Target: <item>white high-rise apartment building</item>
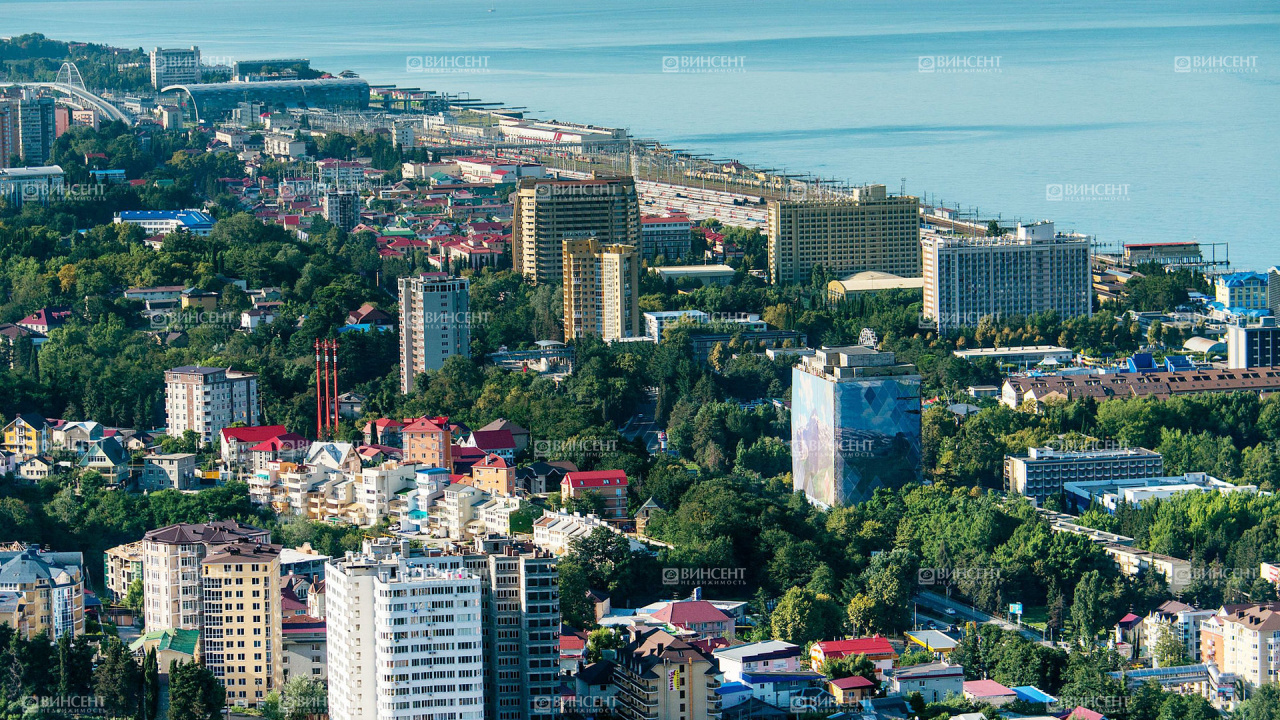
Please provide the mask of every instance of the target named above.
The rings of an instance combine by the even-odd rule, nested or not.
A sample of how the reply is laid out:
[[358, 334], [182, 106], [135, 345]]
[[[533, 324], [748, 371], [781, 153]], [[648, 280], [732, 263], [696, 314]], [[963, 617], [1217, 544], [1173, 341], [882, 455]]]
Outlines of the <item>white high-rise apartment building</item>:
[[166, 395], [167, 434], [178, 438], [187, 430], [195, 431], [204, 443], [214, 442], [221, 430], [237, 422], [252, 426], [257, 425], [259, 420], [259, 405], [256, 373], [234, 371], [230, 369], [195, 366], [184, 366], [165, 371]]
[[447, 358], [456, 355], [470, 357], [469, 280], [444, 273], [425, 273], [418, 276], [399, 278], [401, 361], [401, 391], [408, 394], [413, 388], [415, 377], [422, 372], [440, 369]]
[[[335, 704], [335, 692], [342, 693], [343, 708], [372, 704], [373, 672], [349, 665], [340, 679], [334, 655], [342, 651], [367, 660], [371, 639], [353, 644], [372, 611], [367, 609], [373, 581], [359, 578], [378, 576], [380, 565], [430, 568], [453, 578], [461, 572], [478, 579], [481, 596], [481, 646], [483, 672], [475, 676], [483, 686], [483, 716], [488, 720], [552, 720], [559, 715], [559, 638], [560, 618], [557, 561], [554, 555], [504, 537], [479, 540], [474, 548], [458, 547], [447, 553], [412, 548], [407, 540], [366, 541], [361, 554], [328, 562], [326, 580], [326, 609], [329, 619], [329, 647], [330, 713], [333, 720], [397, 718], [401, 715], [343, 714]], [[439, 649], [433, 658], [458, 658], [452, 666], [439, 660], [429, 669], [445, 674], [437, 678], [455, 684], [459, 694], [470, 669], [461, 659], [469, 647]], [[457, 720], [465, 719], [463, 707], [434, 705], [443, 708], [418, 715], [419, 720], [444, 720], [447, 712], [457, 712]], [[335, 599], [341, 592], [346, 606], [359, 611], [335, 610]], [[471, 633], [471, 620], [459, 620], [454, 625]], [[458, 643], [466, 642], [461, 634], [454, 636]], [[377, 655], [379, 673], [384, 659]]]
[[329, 662], [329, 715], [332, 720], [484, 720], [484, 688], [483, 635], [480, 579], [455, 561], [456, 568], [438, 568], [420, 558], [349, 553], [345, 558], [330, 560], [326, 568]]
[[194, 84], [202, 82], [201, 57], [199, 48], [194, 46], [188, 49], [168, 49], [154, 48], [150, 54], [151, 78], [153, 87], [158, 90], [171, 85]]
[[1029, 226], [1019, 225], [1014, 233], [1000, 237], [972, 237], [925, 232], [921, 238], [924, 280], [923, 315], [942, 332], [957, 327], [976, 326], [983, 317], [1018, 317], [1055, 310], [1062, 319], [1091, 315], [1092, 282], [1089, 237], [1055, 234], [1053, 222], [1043, 221]]

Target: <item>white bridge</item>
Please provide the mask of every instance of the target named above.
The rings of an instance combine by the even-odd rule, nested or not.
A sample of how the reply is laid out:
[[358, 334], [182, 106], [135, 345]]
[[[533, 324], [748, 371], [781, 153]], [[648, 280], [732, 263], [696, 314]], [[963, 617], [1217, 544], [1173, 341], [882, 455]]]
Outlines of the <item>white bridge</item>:
[[95, 109], [103, 117], [109, 120], [119, 120], [131, 126], [134, 122], [131, 116], [102, 98], [86, 89], [81, 75], [75, 63], [63, 63], [54, 82], [0, 83], [0, 86], [17, 86], [47, 89], [68, 96], [70, 100], [68, 104], [77, 106], [81, 109]]

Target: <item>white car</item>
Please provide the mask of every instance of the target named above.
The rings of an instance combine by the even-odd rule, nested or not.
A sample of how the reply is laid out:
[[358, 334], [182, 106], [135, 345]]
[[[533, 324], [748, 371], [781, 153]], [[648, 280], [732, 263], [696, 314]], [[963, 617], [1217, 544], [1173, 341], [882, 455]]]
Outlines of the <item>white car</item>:
[[945, 613], [950, 616], [955, 616], [956, 614], [956, 610], [949, 607], [945, 609]]

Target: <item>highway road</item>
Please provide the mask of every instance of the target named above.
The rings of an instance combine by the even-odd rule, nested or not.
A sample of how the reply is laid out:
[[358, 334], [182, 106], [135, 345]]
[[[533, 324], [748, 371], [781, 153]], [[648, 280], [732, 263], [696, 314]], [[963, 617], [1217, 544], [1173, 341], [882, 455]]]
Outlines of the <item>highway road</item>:
[[[1038, 643], [1043, 643], [1044, 639], [1038, 630], [1024, 625], [1019, 625], [988, 614], [968, 605], [925, 590], [919, 590], [913, 599], [921, 606], [933, 611], [943, 617], [949, 617], [952, 624], [959, 624], [970, 621], [985, 624], [996, 624], [1007, 630], [1017, 631], [1028, 639]], [[954, 615], [946, 613], [948, 609], [954, 610]]]

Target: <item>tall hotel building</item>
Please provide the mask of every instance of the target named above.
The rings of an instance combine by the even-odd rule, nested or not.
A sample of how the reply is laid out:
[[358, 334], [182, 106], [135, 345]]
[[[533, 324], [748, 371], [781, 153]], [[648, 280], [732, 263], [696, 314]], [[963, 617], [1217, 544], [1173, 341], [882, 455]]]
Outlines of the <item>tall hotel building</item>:
[[1135, 448], [1065, 451], [1045, 448], [1030, 448], [1026, 456], [1004, 456], [1004, 476], [1007, 489], [1042, 503], [1050, 497], [1063, 491], [1064, 483], [1088, 481], [1160, 477], [1164, 475], [1163, 460], [1159, 453], [1143, 448]]
[[919, 478], [921, 454], [921, 423], [920, 376], [915, 366], [896, 362], [894, 354], [860, 346], [821, 348], [793, 368], [792, 446], [794, 490], [804, 492], [809, 501], [824, 508], [866, 501], [878, 487], [897, 487]]
[[520, 180], [515, 196], [512, 232], [513, 267], [535, 283], [558, 282], [562, 279], [563, 239], [593, 236], [602, 244], [624, 244], [641, 248], [642, 236], [637, 192], [633, 177], [584, 180], [555, 180], [528, 178]]
[[1055, 310], [1062, 319], [1091, 315], [1092, 282], [1089, 237], [1074, 235], [1056, 235], [1052, 221], [1044, 221], [1029, 226], [1019, 225], [1013, 234], [995, 238], [981, 238], [925, 233], [922, 239], [924, 278], [924, 316], [943, 333], [955, 327], [976, 326], [983, 317], [1018, 317]]
[[238, 421], [253, 427], [259, 422], [259, 403], [256, 373], [240, 372], [229, 369], [197, 366], [182, 366], [165, 371], [166, 395], [167, 435], [180, 438], [187, 429], [196, 432], [204, 443], [214, 442], [221, 431]]
[[469, 279], [443, 273], [427, 273], [414, 277], [399, 278], [401, 377], [401, 389], [403, 393], [411, 393], [416, 375], [427, 371], [440, 369], [447, 358], [457, 355], [470, 357]]
[[[559, 713], [559, 591], [555, 556], [504, 538], [485, 538], [478, 549], [460, 554], [444, 554], [385, 539], [366, 541], [361, 553], [329, 561], [326, 570], [326, 599], [329, 621], [330, 716], [335, 720], [399, 718], [489, 718], [495, 720], [550, 720]], [[386, 624], [422, 633], [394, 643], [383, 643], [383, 611], [373, 605], [382, 602], [382, 590], [391, 590], [395, 576], [445, 589], [430, 590], [429, 599], [443, 603], [401, 615], [406, 619]], [[424, 703], [402, 715], [384, 711], [383, 688], [421, 695]], [[388, 674], [386, 667], [408, 669]], [[413, 637], [428, 641], [419, 648]]]
[[566, 341], [586, 335], [598, 335], [607, 341], [641, 336], [640, 315], [638, 299], [640, 281], [640, 256], [635, 246], [619, 244], [602, 245], [595, 237], [563, 240], [563, 275], [564, 331]]
[[832, 276], [840, 277], [864, 271], [879, 271], [903, 277], [919, 277], [921, 272], [919, 199], [911, 196], [890, 196], [883, 185], [871, 185], [855, 189], [850, 197], [791, 201], [770, 201], [768, 208], [767, 239], [770, 282], [777, 284], [808, 283], [815, 267], [821, 266]]

